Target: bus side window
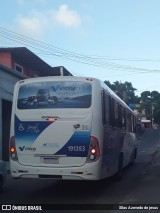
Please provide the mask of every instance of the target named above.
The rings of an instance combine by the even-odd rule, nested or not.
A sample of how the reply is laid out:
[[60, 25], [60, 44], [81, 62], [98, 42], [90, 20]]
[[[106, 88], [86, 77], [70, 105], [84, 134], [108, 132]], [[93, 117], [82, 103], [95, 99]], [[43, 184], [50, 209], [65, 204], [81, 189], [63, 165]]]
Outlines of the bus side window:
[[101, 97], [102, 107], [102, 122], [104, 126], [106, 123], [106, 118], [105, 105], [106, 105], [105, 100], [105, 92], [104, 89], [101, 93]]
[[131, 131], [134, 132], [134, 122], [133, 115], [131, 115]]
[[110, 122], [109, 121], [110, 117], [109, 110], [109, 98], [108, 94], [105, 94], [105, 117], [106, 125], [109, 126]]
[[119, 105], [117, 101], [115, 99], [114, 101], [114, 125], [115, 127], [119, 127], [119, 111], [118, 113], [119, 109]]
[[136, 124], [135, 121], [135, 117], [136, 116], [132, 115], [132, 132], [135, 132], [136, 125], [135, 127]]
[[118, 108], [118, 127], [121, 128], [122, 128], [122, 107], [119, 103]]
[[134, 126], [134, 130], [132, 131], [136, 132], [136, 127], [137, 121], [136, 123], [136, 118], [137, 117], [133, 116], [134, 120], [133, 118], [134, 125], [132, 126]]
[[114, 99], [109, 96], [109, 122], [110, 126], [114, 127], [114, 121], [115, 123], [114, 119], [115, 121], [114, 114]]
[[132, 113], [128, 112], [126, 114], [126, 121], [127, 119], [126, 124], [126, 130], [130, 132], [132, 131], [132, 123], [131, 114]]
[[124, 107], [122, 107], [122, 128], [125, 129], [126, 129], [126, 111]]

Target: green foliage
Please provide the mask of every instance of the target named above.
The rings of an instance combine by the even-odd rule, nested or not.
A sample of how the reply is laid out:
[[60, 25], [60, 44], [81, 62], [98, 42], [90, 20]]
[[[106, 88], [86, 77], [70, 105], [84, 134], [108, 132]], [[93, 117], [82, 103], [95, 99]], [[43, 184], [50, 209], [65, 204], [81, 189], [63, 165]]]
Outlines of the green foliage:
[[160, 94], [158, 91], [154, 91], [150, 92], [151, 91], [146, 91], [142, 92], [140, 97], [136, 96], [135, 93], [136, 89], [133, 87], [131, 82], [129, 82], [121, 83], [120, 81], [116, 81], [112, 84], [111, 85], [110, 81], [105, 81], [104, 83], [111, 89], [127, 104], [138, 104], [140, 103], [142, 107], [141, 110], [145, 109], [147, 115], [149, 120], [152, 113], [153, 113], [154, 122], [160, 125]]
[[128, 82], [122, 83], [118, 81], [116, 81], [112, 84], [108, 81], [103, 82], [118, 95], [122, 100], [128, 104], [135, 103], [139, 103], [139, 97], [137, 96], [135, 96], [135, 90], [137, 90], [133, 87], [131, 82]]

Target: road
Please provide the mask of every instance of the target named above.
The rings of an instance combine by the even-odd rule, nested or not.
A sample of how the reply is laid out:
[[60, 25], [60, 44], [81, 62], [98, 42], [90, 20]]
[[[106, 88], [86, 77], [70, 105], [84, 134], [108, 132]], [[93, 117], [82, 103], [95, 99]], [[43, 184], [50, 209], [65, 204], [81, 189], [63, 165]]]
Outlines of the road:
[[[116, 182], [113, 178], [106, 179], [105, 181], [97, 182], [68, 181], [56, 181], [52, 180], [36, 179], [12, 179], [8, 173], [7, 184], [3, 192], [0, 196], [0, 203], [3, 204], [39, 204], [86, 204], [154, 204], [160, 204], [160, 129], [155, 130], [151, 129], [147, 129], [143, 136], [139, 141], [139, 145], [138, 154], [135, 164], [124, 169], [123, 176], [122, 180]], [[88, 211], [89, 213], [94, 211]], [[116, 212], [114, 211], [108, 211], [111, 212]]]

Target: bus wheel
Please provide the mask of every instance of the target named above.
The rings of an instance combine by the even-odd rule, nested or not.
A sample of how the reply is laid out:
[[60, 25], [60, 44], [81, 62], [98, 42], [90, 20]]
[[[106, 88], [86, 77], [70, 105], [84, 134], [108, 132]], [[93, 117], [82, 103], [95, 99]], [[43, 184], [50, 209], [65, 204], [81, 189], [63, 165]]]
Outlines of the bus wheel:
[[121, 180], [123, 171], [123, 153], [120, 153], [119, 159], [118, 170], [116, 174], [116, 181], [117, 181]]
[[3, 186], [3, 181], [1, 175], [0, 177], [0, 194], [2, 192]]
[[137, 156], [137, 149], [134, 149], [134, 150], [131, 163], [130, 164], [130, 165], [134, 165], [134, 162]]
[[138, 158], [137, 157], [137, 147], [134, 152], [134, 159]]

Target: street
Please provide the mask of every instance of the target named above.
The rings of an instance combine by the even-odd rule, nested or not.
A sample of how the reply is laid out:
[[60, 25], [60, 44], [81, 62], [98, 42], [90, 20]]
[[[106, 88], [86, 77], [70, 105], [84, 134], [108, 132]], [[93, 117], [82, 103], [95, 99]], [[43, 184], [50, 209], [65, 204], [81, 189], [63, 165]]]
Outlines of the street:
[[134, 165], [128, 167], [124, 169], [123, 174], [122, 180], [116, 182], [113, 177], [99, 182], [66, 181], [58, 181], [47, 179], [12, 179], [8, 173], [7, 183], [2, 194], [0, 196], [0, 203], [3, 204], [62, 204], [160, 204], [160, 129], [147, 129], [142, 137], [139, 141], [138, 155]]

